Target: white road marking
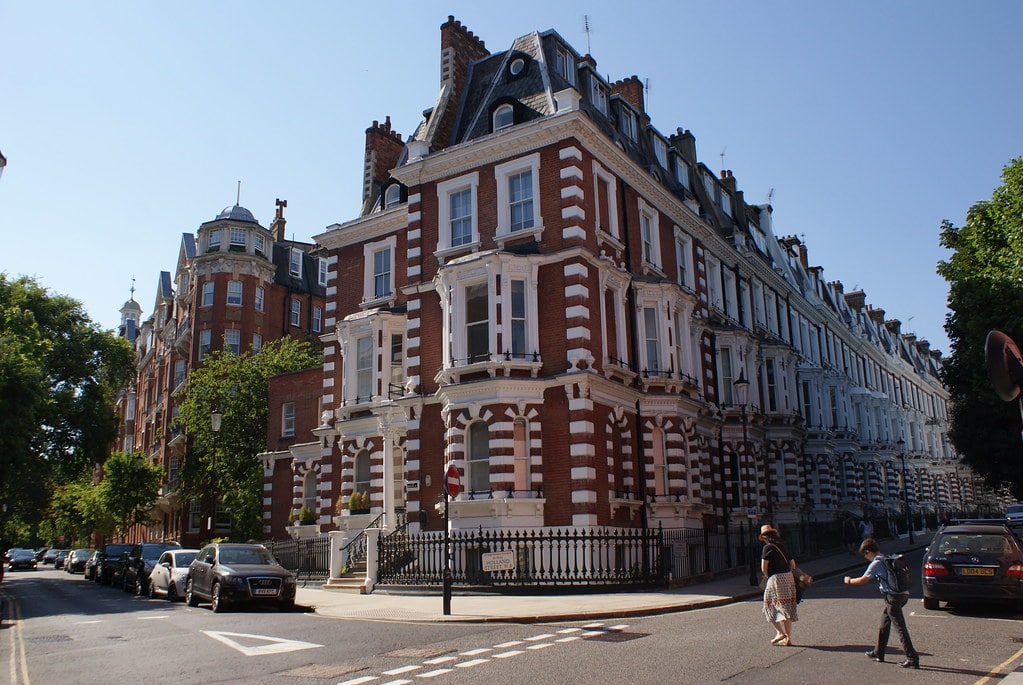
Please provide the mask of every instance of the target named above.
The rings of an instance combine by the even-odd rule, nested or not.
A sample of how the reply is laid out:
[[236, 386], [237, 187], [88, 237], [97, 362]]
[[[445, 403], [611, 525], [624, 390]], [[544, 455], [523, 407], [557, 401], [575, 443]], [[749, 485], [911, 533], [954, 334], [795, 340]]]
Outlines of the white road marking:
[[537, 644], [531, 645], [526, 649], [534, 650], [538, 650], [554, 646], [553, 643], [539, 643]]
[[340, 685], [360, 685], [364, 683], [371, 682], [378, 679], [376, 676], [364, 676], [357, 678], [353, 679], [337, 684]]
[[[258, 635], [216, 631], [199, 631], [204, 634], [236, 650], [247, 656], [256, 656], [270, 654], [276, 654], [322, 647], [320, 644]], [[268, 643], [262, 646], [248, 647], [230, 638], [241, 638]]]
[[627, 624], [620, 624], [618, 625], [609, 627], [607, 630], [620, 631], [625, 629], [629, 627], [629, 625]]
[[400, 680], [395, 680], [380, 684], [383, 685], [408, 685], [414, 681], [406, 679], [398, 679]]
[[422, 663], [433, 665], [444, 663], [456, 660], [458, 658], [455, 656], [443, 656], [426, 660]]
[[558, 634], [569, 634], [582, 631], [581, 630], [581, 628], [567, 628], [558, 631]]
[[170, 617], [167, 613], [162, 615], [157, 615], [143, 616], [137, 617], [137, 620], [150, 620], [165, 619]]
[[476, 656], [492, 651], [492, 648], [479, 648], [477, 649], [469, 650], [461, 653], [461, 656]]
[[101, 623], [104, 621], [100, 620], [90, 620], [86, 621], [81, 621], [76, 623], [77, 625], [96, 624]]
[[388, 675], [398, 675], [412, 671], [421, 669], [423, 667], [419, 665], [408, 665], [389, 670], [382, 673]]
[[491, 659], [479, 658], [456, 664], [456, 667], [463, 668], [467, 668], [486, 663]]
[[495, 649], [502, 649], [522, 644], [523, 641], [519, 640], [515, 640], [495, 645], [494, 646]]
[[514, 650], [497, 654], [493, 654], [494, 658], [508, 658], [513, 656], [520, 655], [524, 653], [522, 650]]
[[436, 669], [436, 670], [416, 675], [419, 678], [431, 678], [439, 676], [452, 671], [452, 669], [448, 668], [444, 668], [440, 669]]
[[531, 642], [543, 640], [553, 637], [555, 635], [547, 633], [549, 634], [543, 634], [530, 637], [526, 638], [526, 640]]
[[603, 628], [604, 624], [602, 623], [590, 623], [592, 624], [587, 624], [582, 626], [583, 629], [588, 629]]
[[581, 639], [581, 636], [567, 636], [569, 637], [560, 638], [555, 641], [561, 643], [566, 643], [574, 641]]

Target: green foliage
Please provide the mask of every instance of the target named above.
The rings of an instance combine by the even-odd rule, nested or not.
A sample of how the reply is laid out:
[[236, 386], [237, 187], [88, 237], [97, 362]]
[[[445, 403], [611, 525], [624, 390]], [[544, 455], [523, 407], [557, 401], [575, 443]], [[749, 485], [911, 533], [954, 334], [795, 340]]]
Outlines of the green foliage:
[[57, 487], [53, 496], [49, 521], [53, 529], [53, 538], [47, 541], [53, 543], [62, 535], [67, 542], [68, 547], [86, 544], [92, 532], [98, 531], [106, 535], [114, 531], [115, 522], [105, 507], [101, 492], [101, 486], [94, 486], [88, 480]]
[[[274, 376], [319, 365], [322, 357], [308, 342], [284, 338], [266, 343], [257, 355], [214, 352], [204, 360], [203, 366], [192, 371], [180, 402], [178, 421], [190, 437], [189, 451], [181, 473], [180, 493], [184, 502], [202, 500], [215, 490], [231, 520], [231, 539], [242, 540], [259, 537], [262, 533], [263, 469], [256, 456], [266, 450], [266, 432], [268, 409], [268, 380]], [[218, 408], [223, 416], [220, 432], [214, 435], [210, 419], [213, 408]]]
[[942, 225], [940, 244], [953, 252], [951, 259], [939, 263], [937, 271], [950, 285], [948, 315], [945, 326], [953, 351], [943, 366], [942, 379], [951, 393], [952, 440], [963, 461], [995, 487], [1009, 486], [1017, 498], [1023, 498], [1023, 444], [1020, 439], [1020, 416], [1016, 403], [1004, 403], [995, 393], [986, 372], [984, 347], [987, 334], [994, 328], [1003, 331], [1019, 344], [1023, 341], [1023, 159], [1017, 158], [1002, 170], [1003, 185], [994, 191], [990, 200], [978, 202], [969, 210], [964, 227], [956, 227], [946, 220]]
[[354, 491], [349, 498], [349, 511], [362, 510], [366, 510], [370, 508], [370, 498], [368, 493], [361, 491]]
[[298, 519], [301, 523], [306, 524], [315, 522], [315, 515], [313, 511], [310, 507], [306, 506], [302, 506], [299, 511], [298, 515]]
[[103, 510], [119, 532], [124, 533], [134, 524], [146, 522], [149, 510], [159, 495], [163, 472], [159, 465], [150, 464], [143, 453], [116, 452], [109, 457], [104, 465], [104, 477], [98, 488], [98, 495]]
[[132, 374], [133, 353], [129, 344], [109, 331], [102, 331], [90, 321], [77, 301], [65, 296], [53, 295], [33, 280], [25, 277], [12, 280], [0, 273], [0, 489], [9, 508], [1, 516], [33, 529], [46, 517], [54, 487], [76, 481], [105, 459], [117, 432], [113, 394]]

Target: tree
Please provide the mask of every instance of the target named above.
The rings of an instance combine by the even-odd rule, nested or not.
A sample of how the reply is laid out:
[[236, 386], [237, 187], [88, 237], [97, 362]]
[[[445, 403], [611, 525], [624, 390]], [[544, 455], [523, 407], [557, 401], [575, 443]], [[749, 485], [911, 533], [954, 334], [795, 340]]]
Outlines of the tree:
[[49, 519], [52, 526], [54, 540], [62, 536], [73, 545], [85, 545], [93, 532], [98, 531], [105, 535], [114, 531], [115, 523], [106, 508], [101, 495], [103, 488], [85, 480], [57, 487], [54, 491]]
[[0, 515], [5, 534], [9, 521], [19, 531], [37, 526], [47, 514], [54, 487], [75, 481], [88, 474], [94, 464], [105, 461], [117, 432], [114, 393], [132, 374], [133, 354], [130, 343], [93, 324], [75, 299], [51, 293], [27, 276], [12, 280], [0, 272], [0, 489], [9, 508]]
[[104, 477], [98, 488], [102, 508], [113, 522], [117, 531], [124, 535], [133, 525], [148, 522], [148, 513], [159, 494], [163, 473], [162, 468], [149, 462], [144, 453], [138, 452], [115, 452], [104, 463]]
[[994, 191], [990, 200], [978, 202], [969, 209], [964, 227], [956, 227], [946, 220], [942, 225], [940, 244], [953, 252], [951, 259], [939, 263], [938, 272], [950, 285], [948, 317], [945, 326], [953, 351], [942, 368], [942, 379], [951, 394], [951, 439], [963, 461], [995, 488], [1008, 486], [1017, 498], [1023, 498], [1023, 443], [1021, 439], [1020, 413], [1016, 403], [1002, 402], [995, 393], [986, 372], [984, 347], [987, 334], [992, 329], [1002, 330], [1019, 343], [1023, 338], [1023, 159], [1016, 158], [1002, 170], [1003, 185]]
[[[242, 540], [259, 537], [262, 533], [263, 471], [257, 455], [267, 449], [268, 383], [272, 376], [317, 366], [321, 361], [320, 353], [309, 342], [283, 338], [268, 343], [255, 355], [214, 352], [204, 360], [203, 366], [191, 372], [180, 402], [178, 420], [190, 437], [188, 455], [182, 469], [180, 490], [182, 502], [201, 501], [209, 513], [211, 493], [215, 492], [231, 521], [231, 539]], [[220, 431], [214, 436], [211, 426], [211, 413], [216, 407], [223, 415]]]

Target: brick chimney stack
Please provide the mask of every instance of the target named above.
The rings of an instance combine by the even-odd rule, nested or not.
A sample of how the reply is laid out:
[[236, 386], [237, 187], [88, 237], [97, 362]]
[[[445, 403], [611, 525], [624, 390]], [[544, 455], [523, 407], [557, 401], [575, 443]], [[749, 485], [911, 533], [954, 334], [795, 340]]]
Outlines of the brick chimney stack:
[[855, 311], [859, 311], [863, 309], [865, 304], [865, 293], [861, 290], [858, 290], [845, 294], [844, 298], [848, 306]]
[[276, 208], [275, 216], [270, 228], [272, 237], [275, 242], [281, 242], [285, 240], [285, 231], [286, 221], [283, 210], [287, 207], [287, 200], [282, 200], [278, 198], [275, 200]]
[[883, 325], [885, 320], [885, 310], [878, 308], [873, 308], [868, 306], [868, 315], [873, 322], [878, 325]]
[[644, 88], [642, 83], [636, 75], [632, 75], [629, 78], [618, 81], [611, 85], [610, 90], [611, 94], [620, 96], [642, 115], [645, 115], [644, 94]]
[[404, 146], [401, 135], [391, 129], [390, 117], [388, 115], [382, 125], [377, 121], [373, 121], [371, 126], [366, 131], [365, 156], [364, 165], [363, 214], [369, 213], [380, 194], [382, 185], [388, 180], [390, 171], [396, 167]]
[[692, 164], [696, 164], [696, 147], [695, 136], [688, 130], [684, 130], [678, 127], [675, 134], [670, 136], [670, 142], [682, 155], [685, 160]]
[[720, 178], [724, 186], [729, 189], [732, 193], [736, 192], [737, 183], [731, 170], [722, 170], [720, 173]]
[[884, 325], [889, 332], [893, 335], [897, 337], [901, 336], [901, 321], [897, 319], [892, 319], [884, 321]]
[[442, 149], [450, 145], [457, 108], [462, 96], [471, 64], [490, 55], [483, 42], [450, 14], [447, 21], [441, 25], [441, 84], [442, 92], [446, 90], [444, 108], [432, 141], [432, 147], [436, 150]]

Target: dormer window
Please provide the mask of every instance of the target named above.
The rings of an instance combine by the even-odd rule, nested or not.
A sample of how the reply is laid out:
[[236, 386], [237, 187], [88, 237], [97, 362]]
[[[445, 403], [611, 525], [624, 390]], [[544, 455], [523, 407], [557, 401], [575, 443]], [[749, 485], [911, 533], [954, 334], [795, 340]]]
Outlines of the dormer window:
[[575, 86], [575, 73], [574, 60], [571, 53], [561, 45], [556, 48], [555, 63], [555, 71], [567, 80], [571, 85]]
[[302, 274], [302, 251], [295, 248], [290, 249], [289, 262], [289, 274], [294, 277], [301, 278]]
[[594, 74], [590, 74], [590, 81], [589, 98], [592, 105], [603, 114], [607, 116], [607, 89], [600, 81], [598, 77]]
[[667, 145], [664, 140], [654, 134], [652, 137], [654, 154], [660, 166], [665, 169], [668, 169], [667, 149]]
[[384, 209], [390, 209], [401, 204], [401, 185], [394, 183], [386, 188], [384, 196]]
[[230, 236], [229, 251], [240, 251], [244, 252], [246, 248], [247, 236], [247, 232], [245, 229], [235, 228], [230, 228]]
[[635, 141], [637, 136], [637, 123], [635, 113], [627, 107], [623, 106], [620, 108], [619, 125], [619, 130], [631, 140]]
[[675, 179], [685, 188], [690, 190], [688, 167], [680, 156], [675, 156]]
[[514, 123], [514, 110], [511, 104], [502, 104], [494, 111], [493, 118], [493, 129], [495, 132], [512, 126]]
[[216, 229], [211, 229], [208, 235], [207, 246], [207, 252], [217, 251], [220, 249], [221, 241], [221, 229], [215, 228]]

